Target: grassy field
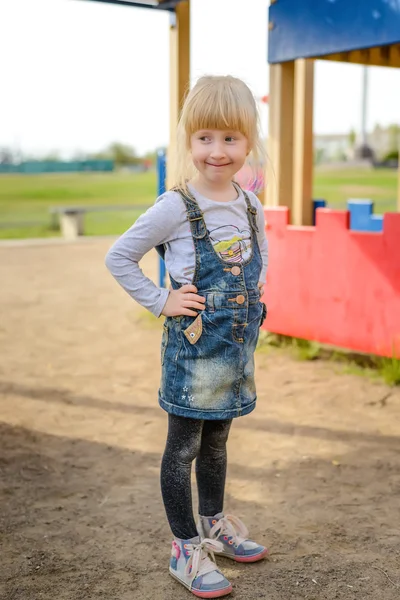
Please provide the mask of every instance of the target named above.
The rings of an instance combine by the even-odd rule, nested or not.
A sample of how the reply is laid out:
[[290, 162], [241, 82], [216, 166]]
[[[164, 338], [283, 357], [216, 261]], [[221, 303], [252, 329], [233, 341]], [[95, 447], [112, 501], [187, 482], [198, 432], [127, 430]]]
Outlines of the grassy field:
[[[90, 235], [120, 234], [132, 224], [142, 211], [134, 208], [138, 205], [152, 205], [156, 196], [156, 174], [152, 172], [138, 174], [121, 173], [93, 174], [5, 175], [0, 175], [0, 238], [24, 238], [58, 236], [59, 232], [52, 224], [49, 209], [56, 206], [80, 205], [107, 206], [115, 204], [133, 206], [126, 211], [89, 213], [85, 218], [85, 234]], [[397, 175], [396, 170], [347, 170], [327, 170], [317, 169], [314, 178], [314, 198], [324, 198], [330, 206], [344, 208], [348, 198], [369, 198], [375, 202], [375, 213], [381, 213], [396, 209]]]
[[398, 178], [397, 169], [346, 169], [336, 170], [317, 168], [314, 174], [314, 192], [313, 197], [318, 198], [325, 199], [331, 207], [338, 208], [345, 208], [347, 200], [351, 198], [361, 198], [373, 200], [375, 204], [375, 213], [380, 214], [396, 210], [396, 205]]

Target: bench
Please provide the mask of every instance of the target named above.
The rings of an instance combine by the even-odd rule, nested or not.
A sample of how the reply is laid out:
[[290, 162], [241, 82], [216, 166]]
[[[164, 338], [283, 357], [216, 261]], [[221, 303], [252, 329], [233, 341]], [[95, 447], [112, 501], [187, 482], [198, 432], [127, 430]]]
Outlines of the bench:
[[65, 239], [75, 239], [80, 236], [84, 236], [84, 215], [89, 212], [104, 212], [109, 211], [113, 212], [120, 211], [129, 211], [146, 210], [151, 206], [147, 205], [134, 205], [116, 205], [94, 206], [63, 206], [50, 208], [50, 212], [52, 220], [52, 226], [56, 229], [58, 224], [62, 234]]

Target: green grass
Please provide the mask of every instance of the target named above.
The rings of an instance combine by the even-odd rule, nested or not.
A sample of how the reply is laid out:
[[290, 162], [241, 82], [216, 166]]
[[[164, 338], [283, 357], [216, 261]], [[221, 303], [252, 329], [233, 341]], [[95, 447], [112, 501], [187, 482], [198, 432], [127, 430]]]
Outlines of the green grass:
[[389, 385], [400, 385], [400, 360], [394, 357], [388, 358], [383, 357], [378, 360], [378, 368], [381, 375], [385, 381]]
[[[157, 193], [155, 171], [137, 174], [119, 173], [95, 174], [91, 173], [71, 174], [27, 175], [0, 175], [0, 238], [21, 238], [59, 236], [59, 232], [53, 228], [49, 211], [50, 207], [74, 205], [108, 206], [113, 205], [132, 205], [132, 210], [111, 212], [113, 211], [88, 213], [85, 217], [85, 231], [87, 235], [98, 235], [119, 234], [126, 230], [136, 219], [141, 214], [142, 210], [135, 209], [135, 205], [150, 205], [154, 203]], [[1, 226], [7, 223], [7, 227]]]
[[292, 341], [293, 349], [297, 356], [298, 360], [307, 361], [317, 360], [320, 355], [321, 349], [320, 345], [316, 342], [303, 339], [299, 338], [293, 338]]
[[[157, 195], [156, 175], [154, 171], [139, 174], [113, 173], [48, 174], [44, 175], [0, 175], [0, 238], [21, 238], [59, 236], [59, 232], [52, 227], [49, 208], [62, 205], [132, 205], [132, 211], [101, 212], [91, 213], [85, 216], [85, 234], [90, 235], [98, 235], [119, 234], [126, 230], [136, 219], [142, 211], [134, 209], [136, 204], [152, 205]], [[387, 211], [396, 210], [397, 180], [397, 171], [393, 170], [343, 169], [337, 170], [318, 168], [315, 170], [313, 198], [324, 198], [331, 207], [344, 208], [348, 198], [369, 198], [375, 202], [375, 212], [379, 214]]]
[[385, 383], [391, 386], [395, 386], [400, 385], [400, 358], [396, 357], [383, 357], [370, 354], [364, 354], [324, 345], [314, 341], [276, 334], [262, 330], [260, 333], [257, 351], [263, 353], [267, 353], [273, 348], [277, 348], [288, 352], [297, 360], [304, 361], [327, 360], [341, 366], [342, 372], [367, 377], [373, 379], [381, 378]]
[[337, 170], [322, 168], [316, 168], [314, 175], [314, 184], [313, 197], [318, 198], [325, 199], [330, 207], [337, 208], [346, 208], [347, 200], [351, 198], [364, 198], [374, 201], [374, 212], [377, 214], [396, 210], [396, 204], [398, 179], [397, 170], [393, 169], [345, 169]]

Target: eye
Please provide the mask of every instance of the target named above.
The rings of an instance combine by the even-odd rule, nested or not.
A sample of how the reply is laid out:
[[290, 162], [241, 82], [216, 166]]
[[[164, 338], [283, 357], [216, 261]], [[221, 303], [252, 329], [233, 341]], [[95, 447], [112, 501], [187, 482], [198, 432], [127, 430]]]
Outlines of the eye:
[[208, 136], [202, 136], [199, 138], [201, 141], [208, 142], [210, 141], [210, 137]]
[[235, 138], [232, 136], [226, 136], [225, 139], [225, 141], [229, 143], [235, 141]]

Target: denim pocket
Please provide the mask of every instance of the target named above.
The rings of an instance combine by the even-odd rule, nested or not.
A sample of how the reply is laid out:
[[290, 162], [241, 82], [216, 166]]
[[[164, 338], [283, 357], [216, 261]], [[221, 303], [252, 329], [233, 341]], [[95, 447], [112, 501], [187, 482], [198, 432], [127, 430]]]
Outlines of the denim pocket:
[[255, 302], [257, 303], [251, 304], [249, 305], [248, 312], [248, 320], [247, 322], [249, 326], [252, 325], [259, 327], [261, 326], [261, 321], [263, 317], [263, 303], [259, 301]]
[[183, 332], [188, 341], [193, 345], [199, 340], [202, 334], [202, 316], [200, 313], [195, 319]]

